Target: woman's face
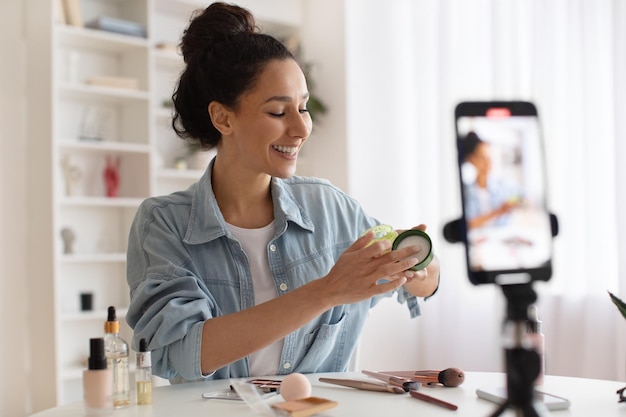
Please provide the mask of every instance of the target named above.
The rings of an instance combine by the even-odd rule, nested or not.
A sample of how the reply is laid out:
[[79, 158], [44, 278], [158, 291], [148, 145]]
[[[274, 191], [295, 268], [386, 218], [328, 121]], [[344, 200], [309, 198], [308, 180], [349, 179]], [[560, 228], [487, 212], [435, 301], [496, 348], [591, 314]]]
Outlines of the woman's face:
[[253, 175], [261, 173], [283, 178], [289, 177], [295, 173], [298, 154], [302, 146], [311, 133], [312, 122], [306, 107], [309, 95], [304, 75], [298, 64], [292, 59], [270, 61], [265, 67], [252, 89], [241, 96], [237, 108], [232, 115], [232, 133], [227, 137], [223, 137], [219, 155], [225, 153], [231, 156], [230, 163], [234, 162], [233, 157], [243, 165], [238, 168], [251, 171]]
[[490, 171], [491, 167], [491, 161], [490, 148], [489, 144], [484, 142], [479, 144], [478, 144], [476, 148], [468, 160], [475, 166], [478, 172], [482, 174], [486, 174]]

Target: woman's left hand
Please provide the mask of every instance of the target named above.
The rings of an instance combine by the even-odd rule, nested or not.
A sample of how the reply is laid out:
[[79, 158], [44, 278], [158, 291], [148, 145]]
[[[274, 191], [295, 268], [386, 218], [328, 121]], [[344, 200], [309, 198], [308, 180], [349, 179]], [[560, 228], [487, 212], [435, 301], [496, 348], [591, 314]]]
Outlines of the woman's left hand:
[[[433, 258], [426, 268], [417, 271], [407, 270], [393, 278], [398, 278], [401, 276], [407, 277], [407, 281], [404, 286], [408, 292], [417, 297], [427, 297], [433, 294], [437, 288], [439, 283], [440, 265], [438, 257], [433, 253]], [[413, 227], [412, 230], [419, 230], [426, 231], [426, 225], [421, 223], [420, 225]], [[398, 230], [398, 234], [404, 231], [402, 230]]]

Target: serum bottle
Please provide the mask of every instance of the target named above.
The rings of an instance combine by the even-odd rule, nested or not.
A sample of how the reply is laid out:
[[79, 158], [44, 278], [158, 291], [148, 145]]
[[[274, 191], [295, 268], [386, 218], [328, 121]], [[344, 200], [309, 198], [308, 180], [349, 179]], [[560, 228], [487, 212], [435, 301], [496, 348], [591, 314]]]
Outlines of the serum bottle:
[[111, 306], [108, 309], [108, 318], [104, 325], [105, 335], [104, 339], [105, 349], [105, 353], [107, 360], [107, 364], [113, 375], [112, 387], [113, 389], [113, 404], [114, 408], [127, 407], [130, 403], [129, 363], [129, 351], [128, 344], [119, 336], [120, 326], [119, 320], [117, 320], [115, 307]]
[[543, 385], [545, 370], [545, 337], [542, 331], [542, 323], [539, 319], [537, 306], [531, 305], [528, 311], [528, 336], [532, 345], [540, 356], [540, 371], [534, 385]]
[[111, 414], [113, 410], [112, 394], [113, 384], [112, 372], [107, 367], [107, 361], [104, 350], [104, 338], [90, 338], [90, 355], [88, 359], [88, 369], [83, 371], [83, 385], [85, 412], [85, 416], [99, 416]]
[[140, 341], [140, 347], [136, 357], [136, 401], [138, 405], [148, 405], [152, 403], [152, 378], [151, 357], [151, 353], [148, 348], [146, 339], [142, 338]]

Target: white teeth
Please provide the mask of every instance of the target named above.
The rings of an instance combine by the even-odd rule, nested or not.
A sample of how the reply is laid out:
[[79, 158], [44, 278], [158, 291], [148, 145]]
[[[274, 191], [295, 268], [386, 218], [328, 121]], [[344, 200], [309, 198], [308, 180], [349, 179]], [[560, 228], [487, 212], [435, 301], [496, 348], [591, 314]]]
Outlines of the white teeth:
[[282, 153], [290, 154], [294, 154], [297, 152], [298, 148], [298, 147], [285, 146], [281, 145], [273, 145], [273, 148], [278, 151]]

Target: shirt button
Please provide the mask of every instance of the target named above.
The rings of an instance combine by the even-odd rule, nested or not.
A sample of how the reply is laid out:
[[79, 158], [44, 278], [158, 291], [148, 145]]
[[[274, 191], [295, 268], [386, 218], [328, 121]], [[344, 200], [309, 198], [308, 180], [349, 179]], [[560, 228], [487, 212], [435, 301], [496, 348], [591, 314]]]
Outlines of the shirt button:
[[272, 244], [271, 246], [270, 244], [270, 251], [275, 252], [276, 250], [276, 245]]
[[285, 364], [284, 362], [283, 368], [286, 369], [290, 369], [291, 367], [291, 363], [287, 362]]
[[289, 288], [288, 287], [286, 283], [282, 283], [279, 285], [279, 289], [284, 292], [285, 291]]

